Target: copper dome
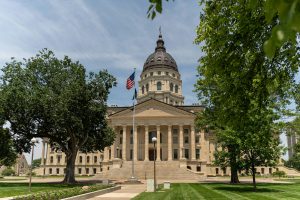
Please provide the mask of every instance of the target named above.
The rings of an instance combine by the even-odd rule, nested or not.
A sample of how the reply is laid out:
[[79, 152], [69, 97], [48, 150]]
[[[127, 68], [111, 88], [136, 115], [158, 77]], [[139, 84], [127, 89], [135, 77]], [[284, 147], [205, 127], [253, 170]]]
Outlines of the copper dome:
[[143, 72], [150, 69], [155, 68], [165, 68], [174, 70], [178, 72], [178, 70], [176, 62], [172, 56], [168, 53], [167, 53], [165, 48], [164, 46], [164, 42], [160, 33], [157, 41], [157, 45], [155, 49], [155, 52], [148, 56], [148, 57], [143, 67]]

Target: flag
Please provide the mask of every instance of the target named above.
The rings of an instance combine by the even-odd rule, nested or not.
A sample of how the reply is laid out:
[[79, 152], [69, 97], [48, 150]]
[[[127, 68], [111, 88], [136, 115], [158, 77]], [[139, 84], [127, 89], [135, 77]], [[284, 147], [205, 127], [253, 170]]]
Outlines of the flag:
[[132, 87], [133, 87], [135, 82], [134, 83], [135, 73], [134, 71], [127, 80], [126, 87], [129, 91]]
[[135, 88], [134, 94], [132, 100], [133, 100], [137, 98], [137, 90]]

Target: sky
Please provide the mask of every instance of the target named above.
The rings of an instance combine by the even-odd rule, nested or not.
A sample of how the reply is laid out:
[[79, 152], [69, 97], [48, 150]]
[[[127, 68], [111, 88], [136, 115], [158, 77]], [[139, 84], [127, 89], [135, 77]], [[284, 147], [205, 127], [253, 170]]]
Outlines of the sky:
[[[154, 51], [159, 32], [160, 25], [167, 52], [171, 54], [176, 61], [183, 83], [183, 94], [187, 105], [198, 102], [196, 95], [193, 91], [196, 80], [196, 68], [198, 64], [198, 59], [204, 54], [200, 51], [200, 46], [193, 43], [196, 36], [196, 28], [199, 23], [201, 8], [197, 0], [178, 0], [163, 4], [163, 14], [158, 16], [153, 20], [147, 19], [148, 0], [115, 0], [111, 1], [103, 0], [11, 0], [0, 0], [0, 68], [13, 57], [19, 60], [36, 55], [42, 48], [47, 48], [53, 51], [57, 57], [62, 58], [66, 55], [83, 64], [87, 70], [95, 72], [106, 69], [117, 78], [118, 86], [113, 88], [109, 97], [108, 104], [122, 106], [131, 105], [132, 91], [127, 91], [125, 87], [126, 80], [133, 71], [133, 67], [137, 69], [138, 80], [144, 63], [147, 57]], [[41, 145], [37, 145], [35, 155], [36, 159], [41, 156]]]

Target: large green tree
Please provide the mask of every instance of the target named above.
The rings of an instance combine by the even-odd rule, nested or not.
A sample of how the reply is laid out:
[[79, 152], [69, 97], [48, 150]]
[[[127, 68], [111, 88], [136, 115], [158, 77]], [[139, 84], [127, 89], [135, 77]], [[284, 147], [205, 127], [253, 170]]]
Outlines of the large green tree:
[[17, 156], [13, 141], [8, 129], [4, 128], [1, 125], [0, 128], [0, 165], [11, 166], [15, 163]]
[[66, 172], [64, 182], [69, 183], [75, 183], [75, 178], [74, 173], [76, 156], [79, 150], [85, 152], [89, 152], [98, 150], [102, 150], [113, 143], [114, 137], [114, 132], [108, 127], [106, 119], [107, 107], [106, 103], [110, 89], [116, 85], [116, 79], [105, 70], [95, 73], [90, 73], [87, 75], [84, 66], [77, 62], [73, 62], [70, 58], [66, 56], [62, 59], [56, 58], [53, 52], [45, 49], [34, 57], [27, 59], [21, 62], [14, 59], [10, 62], [2, 69], [3, 75], [1, 78], [0, 87], [2, 98], [2, 104], [5, 120], [10, 123], [10, 130], [13, 135], [19, 151], [23, 151], [28, 152], [30, 148], [30, 141], [32, 137], [49, 138], [50, 144], [65, 153], [67, 158]]
[[[227, 0], [221, 1], [213, 0], [204, 2], [204, 12], [201, 16], [197, 32], [196, 44], [204, 43], [202, 49], [205, 54], [200, 60], [200, 64], [198, 68], [199, 78], [196, 85], [196, 89], [200, 100], [207, 108], [202, 116], [210, 119], [219, 141], [223, 146], [222, 151], [227, 152], [231, 167], [231, 183], [238, 182], [237, 171], [240, 167], [253, 169], [253, 182], [255, 187], [255, 166], [260, 165], [272, 166], [279, 156], [280, 152], [278, 147], [279, 139], [275, 134], [279, 131], [280, 126], [276, 123], [285, 113], [287, 105], [295, 92], [296, 84], [294, 80], [299, 64], [299, 53], [295, 43], [285, 43], [280, 49], [276, 48], [276, 53], [272, 59], [267, 58], [264, 53], [264, 43], [272, 33], [272, 29], [279, 22], [275, 16], [270, 24], [265, 20], [264, 2], [257, 3], [255, 8], [249, 6], [249, 0]], [[204, 126], [205, 120], [199, 116], [200, 124]]]

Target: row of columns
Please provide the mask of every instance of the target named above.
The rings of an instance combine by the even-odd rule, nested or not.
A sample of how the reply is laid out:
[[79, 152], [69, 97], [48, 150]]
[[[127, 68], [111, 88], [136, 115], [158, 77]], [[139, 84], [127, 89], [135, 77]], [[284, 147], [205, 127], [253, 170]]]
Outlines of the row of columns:
[[[190, 132], [190, 138], [191, 160], [195, 160], [196, 158], [195, 147], [195, 132], [194, 127], [195, 126], [191, 125]], [[149, 126], [145, 125], [145, 138], [144, 161], [149, 161]], [[138, 144], [137, 125], [134, 129], [133, 136], [133, 158], [136, 162], [138, 159]], [[167, 145], [168, 147], [168, 161], [171, 161], [173, 156], [172, 155], [172, 125], [168, 125], [168, 133], [167, 131], [168, 137]], [[127, 142], [126, 144], [127, 138], [126, 139], [127, 135], [126, 129], [127, 131], [127, 126], [123, 126], [122, 129], [123, 129], [122, 142], [122, 157], [125, 161], [127, 158], [127, 152], [126, 147], [127, 149]], [[156, 127], [157, 142], [155, 143], [157, 144], [156, 149], [156, 156], [157, 156], [156, 160], [159, 161], [161, 160], [161, 153], [160, 155], [161, 148], [160, 127], [158, 124]], [[183, 143], [184, 139], [183, 138], [183, 125], [179, 125], [179, 158], [183, 158], [183, 156], [184, 152], [182, 150], [184, 146]], [[111, 155], [111, 159], [114, 159], [115, 142], [111, 147], [112, 151]], [[106, 154], [108, 154], [108, 150], [107, 152], [106, 150]]]

